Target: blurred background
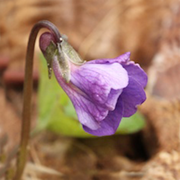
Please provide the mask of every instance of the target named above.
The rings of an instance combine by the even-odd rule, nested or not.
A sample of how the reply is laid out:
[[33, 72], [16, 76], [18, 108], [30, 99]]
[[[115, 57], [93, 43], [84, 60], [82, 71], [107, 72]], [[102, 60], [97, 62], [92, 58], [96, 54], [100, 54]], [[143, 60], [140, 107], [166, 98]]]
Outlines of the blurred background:
[[[179, 150], [180, 136], [180, 78], [180, 38], [179, 33], [180, 17], [180, 4], [179, 0], [80, 0], [33, 0], [29, 1], [21, 0], [0, 0], [0, 163], [0, 168], [3, 167], [1, 154], [8, 154], [19, 142], [21, 122], [22, 100], [22, 93], [24, 77], [24, 70], [25, 56], [28, 38], [32, 27], [37, 22], [41, 20], [49, 20], [57, 26], [62, 34], [66, 34], [69, 41], [79, 53], [83, 59], [89, 60], [101, 58], [114, 58], [125, 52], [130, 51], [132, 60], [140, 64], [144, 70], [148, 73], [149, 81], [146, 88], [147, 100], [139, 110], [146, 117], [146, 126], [139, 132], [128, 135], [118, 135], [110, 137], [87, 139], [83, 139], [60, 136], [49, 132], [44, 132], [32, 138], [30, 145], [29, 158], [23, 178], [26, 180], [55, 179], [108, 180], [127, 180], [144, 180], [159, 179], [176, 180], [180, 179], [180, 154]], [[39, 58], [40, 52], [37, 41], [35, 56], [33, 103], [33, 127], [35, 126], [37, 113], [37, 93], [39, 78]]]

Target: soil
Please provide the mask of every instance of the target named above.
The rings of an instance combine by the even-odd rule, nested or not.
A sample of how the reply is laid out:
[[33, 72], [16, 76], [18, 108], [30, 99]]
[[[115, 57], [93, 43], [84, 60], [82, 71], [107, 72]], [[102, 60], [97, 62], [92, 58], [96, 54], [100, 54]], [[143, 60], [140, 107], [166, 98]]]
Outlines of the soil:
[[[146, 127], [137, 133], [126, 135], [115, 135], [110, 137], [94, 138], [76, 138], [60, 136], [51, 132], [45, 131], [31, 137], [29, 145], [29, 154], [25, 170], [23, 176], [23, 180], [27, 180], [31, 178], [33, 180], [80, 180], [180, 180], [180, 139], [179, 135], [180, 129], [180, 90], [179, 79], [180, 55], [178, 50], [180, 44], [178, 24], [179, 24], [179, 9], [180, 5], [177, 0], [169, 0], [165, 2], [154, 0], [117, 1], [117, 0], [104, 2], [103, 0], [96, 1], [92, 0], [86, 2], [82, 0], [76, 1], [72, 0], [66, 1], [30, 1], [17, 0], [15, 4], [12, 0], [4, 2], [0, 2], [0, 34], [1, 38], [0, 49], [0, 161], [0, 179], [4, 179], [5, 175], [4, 166], [15, 168], [15, 161], [17, 153], [16, 148], [19, 144], [21, 129], [21, 119], [23, 91], [24, 71], [24, 62], [28, 35], [33, 24], [39, 20], [48, 19], [61, 28], [62, 32], [68, 35], [72, 44], [85, 59], [106, 58], [115, 57], [127, 51], [131, 51], [132, 55], [132, 59], [141, 64], [148, 74], [149, 80], [146, 88], [147, 100], [138, 110], [146, 117]], [[35, 57], [35, 66], [33, 76], [32, 121], [32, 130], [36, 124], [37, 109], [38, 73], [38, 54], [39, 50], [36, 46]]]

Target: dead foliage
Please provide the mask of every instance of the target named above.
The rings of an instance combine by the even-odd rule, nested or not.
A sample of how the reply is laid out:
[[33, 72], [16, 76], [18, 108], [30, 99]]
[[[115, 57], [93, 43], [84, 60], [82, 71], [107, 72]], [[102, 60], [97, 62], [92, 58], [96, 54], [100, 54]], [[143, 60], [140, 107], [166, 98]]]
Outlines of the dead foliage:
[[[142, 65], [148, 73], [149, 79], [147, 90], [147, 100], [140, 109], [147, 119], [147, 125], [142, 131], [135, 134], [89, 139], [80, 139], [57, 136], [51, 133], [45, 132], [32, 138], [29, 148], [29, 157], [23, 178], [25, 180], [31, 179], [36, 180], [61, 180], [74, 180], [78, 179], [85, 180], [117, 180], [121, 179], [126, 180], [176, 180], [180, 178], [180, 153], [179, 149], [180, 105], [180, 87], [179, 83], [180, 67], [180, 57], [179, 50], [180, 46], [179, 33], [179, 18], [180, 9], [178, 0], [169, 0], [165, 1], [157, 0], [106, 0], [85, 0], [54, 0], [50, 1], [44, 0], [37, 1], [33, 0], [29, 1], [19, 0], [0, 0], [0, 108], [0, 169], [7, 162], [14, 158], [13, 149], [19, 142], [21, 120], [23, 75], [24, 63], [27, 41], [29, 33], [32, 27], [37, 21], [45, 19], [49, 20], [59, 27], [61, 33], [69, 36], [69, 40], [82, 57], [88, 60], [98, 58], [111, 58], [130, 50], [132, 54], [131, 58]], [[36, 97], [37, 89], [35, 85], [33, 99], [33, 125], [35, 124], [36, 114]], [[38, 61], [35, 61], [34, 83], [38, 84]], [[37, 45], [35, 59], [38, 60], [39, 49]], [[7, 154], [13, 154], [12, 158], [8, 161]]]

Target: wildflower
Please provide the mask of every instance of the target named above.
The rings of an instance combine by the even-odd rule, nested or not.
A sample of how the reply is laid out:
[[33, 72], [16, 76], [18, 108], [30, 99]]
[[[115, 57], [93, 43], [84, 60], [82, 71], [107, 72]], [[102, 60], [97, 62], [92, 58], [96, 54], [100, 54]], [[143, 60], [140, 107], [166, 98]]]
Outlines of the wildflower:
[[74, 106], [80, 123], [85, 131], [96, 136], [102, 136], [111, 135], [115, 133], [123, 116], [124, 117], [129, 117], [135, 113], [138, 105], [142, 104], [146, 100], [146, 95], [144, 89], [147, 83], [147, 75], [139, 65], [130, 60], [130, 53], [128, 52], [114, 59], [99, 59], [86, 62], [82, 60], [74, 50], [67, 42], [64, 38], [61, 39], [61, 43], [57, 43], [51, 33], [43, 33], [40, 38], [40, 47], [48, 63], [49, 72], [49, 76], [51, 76], [51, 66], [58, 82], [70, 98]]

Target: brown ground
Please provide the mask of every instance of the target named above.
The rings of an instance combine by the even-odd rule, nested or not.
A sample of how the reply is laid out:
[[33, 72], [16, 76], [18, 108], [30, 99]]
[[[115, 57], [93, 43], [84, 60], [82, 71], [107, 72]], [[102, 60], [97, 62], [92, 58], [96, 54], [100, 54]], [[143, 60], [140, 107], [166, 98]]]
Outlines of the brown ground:
[[[9, 0], [5, 1], [1, 0], [0, 3], [0, 115], [0, 169], [5, 165], [4, 154], [11, 154], [12, 149], [18, 144], [20, 135], [21, 123], [22, 97], [22, 89], [24, 77], [24, 60], [28, 35], [34, 23], [39, 20], [46, 19], [51, 21], [58, 26], [61, 32], [68, 35], [70, 41], [85, 59], [104, 58], [114, 57], [127, 51], [131, 51], [132, 55], [132, 60], [139, 62], [148, 73], [149, 79], [147, 90], [147, 101], [141, 106], [140, 111], [145, 115], [147, 122], [147, 126], [140, 132], [130, 135], [119, 135], [108, 137], [88, 139], [78, 139], [58, 136], [52, 133], [44, 132], [32, 138], [29, 147], [29, 159], [22, 179], [45, 180], [74, 180], [78, 179], [85, 180], [174, 180], [180, 180], [180, 90], [179, 79], [180, 75], [179, 30], [179, 22], [178, 18], [180, 13], [178, 0], [167, 0], [166, 2], [159, 0], [129, 0], [123, 1], [119, 0], [107, 1], [101, 0], [97, 1], [93, 0], [85, 1], [81, 0], [77, 1], [73, 0], [57, 0], [49, 1], [43, 0], [37, 1]], [[33, 111], [32, 118], [34, 127], [36, 116], [36, 96], [38, 81], [38, 61], [35, 61], [34, 81], [35, 85], [33, 95]], [[0, 180], [2, 174], [0, 170]], [[35, 57], [37, 60], [37, 52]]]

